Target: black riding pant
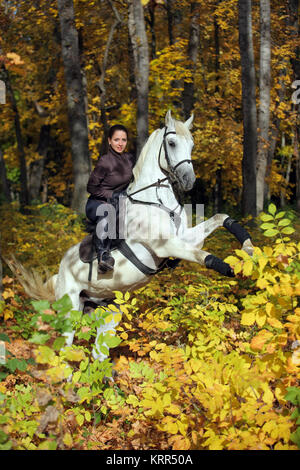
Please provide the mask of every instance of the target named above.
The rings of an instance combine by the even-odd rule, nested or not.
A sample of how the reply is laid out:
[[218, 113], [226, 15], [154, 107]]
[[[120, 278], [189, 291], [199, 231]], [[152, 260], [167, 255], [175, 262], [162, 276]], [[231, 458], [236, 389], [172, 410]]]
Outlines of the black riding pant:
[[107, 201], [89, 198], [86, 205], [86, 215], [89, 220], [96, 224], [96, 229], [94, 239], [94, 241], [97, 252], [108, 251], [110, 250], [114, 239], [119, 238], [119, 214], [120, 210], [119, 203], [119, 197], [125, 195], [123, 191], [122, 193], [116, 193]]

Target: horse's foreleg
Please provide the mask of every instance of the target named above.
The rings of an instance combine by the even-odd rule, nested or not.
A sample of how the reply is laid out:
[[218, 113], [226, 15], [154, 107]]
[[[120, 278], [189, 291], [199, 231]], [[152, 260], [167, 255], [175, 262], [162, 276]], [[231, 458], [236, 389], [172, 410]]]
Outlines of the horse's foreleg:
[[151, 247], [155, 252], [157, 256], [163, 258], [174, 257], [183, 259], [187, 261], [195, 262], [210, 269], [214, 270], [225, 276], [231, 277], [235, 276], [230, 265], [210, 253], [199, 248], [199, 246], [194, 245], [183, 239], [178, 237], [174, 237], [168, 240], [161, 240], [153, 241]]
[[241, 244], [244, 251], [246, 251], [251, 257], [253, 254], [253, 250], [254, 248], [251, 241], [251, 237], [247, 230], [243, 227], [237, 222], [231, 218], [226, 214], [216, 214], [216, 215], [192, 228], [189, 228], [184, 231], [181, 236], [182, 239], [198, 246], [202, 247], [205, 239], [214, 231], [218, 228], [223, 226], [225, 228], [236, 237]]

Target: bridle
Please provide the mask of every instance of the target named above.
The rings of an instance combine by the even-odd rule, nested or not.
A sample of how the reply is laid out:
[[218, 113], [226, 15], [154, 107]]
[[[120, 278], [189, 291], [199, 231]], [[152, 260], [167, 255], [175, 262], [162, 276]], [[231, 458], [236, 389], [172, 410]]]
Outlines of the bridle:
[[[161, 200], [158, 194], [158, 189], [162, 187], [169, 188], [169, 185], [162, 183], [168, 180], [172, 185], [177, 182], [176, 170], [181, 164], [186, 163], [192, 163], [191, 159], [185, 159], [181, 161], [174, 166], [171, 163], [167, 148], [166, 137], [171, 134], [177, 135], [175, 131], [167, 131], [167, 126], [165, 129], [163, 139], [160, 148], [158, 158], [158, 163], [161, 170], [166, 176], [165, 178], [159, 179], [155, 182], [136, 191], [132, 193], [127, 195], [127, 196], [132, 203], [149, 205], [156, 206], [168, 212], [175, 224], [178, 230], [181, 221], [180, 216], [183, 207], [180, 201], [179, 204], [181, 208], [179, 215], [175, 212], [178, 206], [175, 209], [171, 210], [166, 207]], [[151, 187], [156, 187], [156, 195], [159, 202], [150, 202], [133, 199], [132, 196]], [[161, 159], [162, 149], [164, 149], [166, 161], [168, 166], [168, 170], [164, 169], [161, 164]]]
[[[167, 131], [167, 126], [165, 129], [163, 140], [160, 148], [158, 160], [159, 166], [161, 170], [164, 174], [167, 174], [167, 178], [171, 180], [172, 184], [173, 183], [177, 180], [176, 169], [182, 164], [187, 162], [191, 164], [192, 163], [190, 159], [185, 159], [181, 161], [174, 166], [171, 163], [168, 152], [167, 146], [166, 137], [171, 134], [175, 134], [176, 136], [176, 131]], [[168, 171], [161, 167], [161, 158], [162, 148], [164, 148], [166, 161], [168, 166]]]
[[[129, 198], [134, 195], [147, 189], [151, 187], [170, 187], [167, 185], [160, 184], [168, 180], [173, 184], [177, 181], [176, 169], [183, 163], [187, 163], [191, 164], [193, 162], [189, 159], [185, 159], [181, 161], [174, 166], [171, 163], [167, 148], [166, 137], [171, 134], [177, 135], [175, 131], [167, 131], [167, 126], [165, 128], [163, 139], [160, 147], [158, 159], [159, 169], [167, 176], [163, 179], [159, 179], [155, 182], [134, 192], [128, 195]], [[168, 170], [164, 169], [161, 164], [161, 160], [162, 148], [164, 148], [165, 156], [168, 167]], [[138, 202], [144, 202], [143, 200]]]

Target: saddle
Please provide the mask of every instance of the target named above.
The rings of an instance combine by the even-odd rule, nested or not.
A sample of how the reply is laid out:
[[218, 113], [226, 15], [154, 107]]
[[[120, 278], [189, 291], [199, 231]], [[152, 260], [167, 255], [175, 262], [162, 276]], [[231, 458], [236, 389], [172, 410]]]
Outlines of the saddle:
[[[137, 257], [125, 240], [121, 239], [115, 239], [112, 244], [111, 251], [118, 250], [141, 271], [144, 275], [153, 275], [168, 267], [169, 268], [174, 269], [179, 264], [180, 260], [178, 259], [165, 259], [161, 264], [156, 270], [149, 267], [142, 263]], [[90, 263], [89, 275], [88, 280], [91, 281], [92, 273], [92, 268], [93, 262], [97, 257], [96, 250], [95, 250], [93, 241], [94, 235], [91, 224], [87, 228], [88, 231], [92, 232], [84, 238], [80, 244], [79, 249], [79, 254], [80, 260], [84, 263]]]

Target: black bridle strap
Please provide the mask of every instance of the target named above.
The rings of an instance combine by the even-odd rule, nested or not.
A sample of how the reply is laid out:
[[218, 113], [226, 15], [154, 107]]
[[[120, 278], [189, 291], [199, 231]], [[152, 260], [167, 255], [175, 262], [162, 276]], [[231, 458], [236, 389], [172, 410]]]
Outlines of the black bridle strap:
[[168, 185], [160, 184], [163, 182], [169, 179], [166, 177], [160, 180], [160, 178], [158, 181], [147, 186], [142, 188], [141, 189], [134, 192], [127, 196], [132, 196], [151, 187], [164, 187], [169, 188], [169, 186]]
[[[162, 179], [158, 179], [158, 181], [140, 189], [128, 195], [129, 198], [134, 195], [147, 189], [153, 187], [164, 187], [168, 188], [170, 186], [161, 184], [162, 183], [167, 180], [171, 180], [171, 184], [176, 178], [175, 171], [181, 164], [186, 163], [192, 163], [191, 159], [185, 159], [181, 161], [174, 166], [172, 166], [168, 154], [165, 140], [167, 135], [172, 134], [176, 135], [176, 131], [171, 131], [167, 132], [167, 128], [165, 128], [164, 136], [163, 141], [160, 148], [158, 160], [159, 166], [162, 172], [168, 175]], [[160, 161], [162, 148], [164, 146], [166, 160], [169, 168], [170, 172], [162, 168]], [[174, 178], [169, 178], [171, 174]], [[157, 203], [147, 203], [154, 205]], [[145, 201], [139, 201], [141, 203]]]

